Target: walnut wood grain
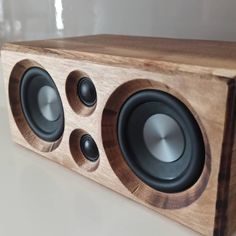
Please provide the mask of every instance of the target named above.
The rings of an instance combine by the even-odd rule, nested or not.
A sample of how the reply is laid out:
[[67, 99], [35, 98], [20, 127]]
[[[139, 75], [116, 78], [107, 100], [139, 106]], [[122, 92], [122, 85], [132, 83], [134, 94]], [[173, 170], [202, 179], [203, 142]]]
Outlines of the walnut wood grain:
[[[180, 40], [119, 36], [102, 35], [85, 37], [6, 44], [2, 51], [3, 69], [9, 107], [9, 120], [13, 141], [39, 154], [95, 181], [170, 218], [204, 235], [230, 235], [235, 231], [236, 219], [235, 215], [236, 175], [235, 101], [236, 51], [236, 43], [188, 40]], [[123, 99], [131, 93], [146, 87], [157, 88], [166, 91], [179, 98], [192, 112], [199, 124], [204, 138], [206, 153], [206, 161], [204, 170], [198, 182], [188, 190], [181, 193], [171, 195], [160, 193], [149, 188], [138, 179], [133, 174], [122, 162], [122, 157], [115, 139], [115, 130], [116, 116]], [[47, 70], [54, 80], [62, 100], [65, 117], [65, 128], [63, 136], [56, 144], [45, 143], [33, 136], [22, 115], [19, 104], [19, 81], [24, 71], [35, 63]], [[68, 77], [75, 72], [85, 74], [91, 77], [96, 88], [98, 97], [96, 107], [92, 112], [84, 113], [78, 103], [71, 103], [69, 90], [73, 88], [74, 82], [68, 85]], [[92, 166], [82, 160], [76, 145], [81, 131], [91, 134], [97, 144], [100, 154], [100, 159], [96, 166]]]

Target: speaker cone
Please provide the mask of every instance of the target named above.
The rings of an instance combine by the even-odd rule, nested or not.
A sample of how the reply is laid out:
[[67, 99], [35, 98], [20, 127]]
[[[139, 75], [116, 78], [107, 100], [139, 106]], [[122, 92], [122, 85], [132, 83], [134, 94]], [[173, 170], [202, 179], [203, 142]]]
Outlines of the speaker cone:
[[89, 107], [90, 107], [94, 106], [97, 100], [97, 96], [96, 89], [91, 79], [86, 77], [82, 78], [81, 78], [77, 86], [77, 93], [79, 97], [83, 104]]
[[86, 134], [82, 136], [80, 140], [80, 144], [81, 150], [85, 158], [93, 162], [97, 161], [99, 157], [99, 153], [98, 148], [95, 141], [94, 140], [89, 134]]
[[36, 67], [32, 67], [25, 72], [21, 80], [20, 89], [20, 97], [22, 109], [25, 117], [30, 127], [37, 136], [42, 139], [46, 141], [51, 142], [58, 140], [62, 136], [64, 129], [64, 115], [63, 108], [59, 93], [50, 75], [46, 71], [41, 68]]
[[205, 154], [203, 138], [198, 124], [189, 110], [183, 103], [173, 96], [165, 92], [154, 90], [144, 90], [129, 97], [120, 110], [118, 121], [118, 139], [121, 150], [127, 163], [132, 170], [140, 179], [153, 188], [160, 191], [169, 193], [180, 192], [185, 190], [193, 185], [197, 181], [201, 174], [204, 166], [205, 158]]

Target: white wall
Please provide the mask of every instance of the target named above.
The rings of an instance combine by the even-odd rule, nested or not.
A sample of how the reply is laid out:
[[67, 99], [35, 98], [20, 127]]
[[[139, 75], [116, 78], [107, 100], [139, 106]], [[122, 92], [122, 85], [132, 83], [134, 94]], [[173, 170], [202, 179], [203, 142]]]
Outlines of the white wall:
[[[77, 35], [107, 33], [141, 35], [167, 37], [208, 39], [236, 41], [236, 0], [0, 0], [0, 45], [6, 41], [24, 40], [48, 38]], [[0, 91], [3, 92], [3, 84], [0, 80]], [[0, 105], [4, 103], [4, 101], [0, 101]]]
[[1, 42], [9, 40], [35, 39], [62, 36], [66, 36], [87, 34], [108, 33], [158, 36], [165, 37], [192, 38], [227, 40], [236, 40], [236, 0], [132, 0], [40, 0], [0, 0], [0, 38]]

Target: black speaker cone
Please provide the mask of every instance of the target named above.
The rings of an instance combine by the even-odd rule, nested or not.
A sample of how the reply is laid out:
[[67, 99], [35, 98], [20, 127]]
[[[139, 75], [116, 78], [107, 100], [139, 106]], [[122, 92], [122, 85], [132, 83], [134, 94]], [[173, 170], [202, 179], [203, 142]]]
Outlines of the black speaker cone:
[[89, 134], [86, 134], [81, 137], [80, 144], [81, 150], [86, 159], [87, 159], [93, 162], [97, 161], [99, 157], [99, 153], [98, 148], [95, 141], [94, 140]]
[[83, 104], [89, 107], [93, 106], [96, 103], [97, 99], [97, 94], [96, 89], [91, 79], [86, 77], [82, 78], [81, 78], [77, 86], [77, 93], [79, 97]]
[[190, 111], [181, 101], [169, 94], [161, 91], [153, 90], [144, 90], [133, 95], [125, 102], [121, 109], [118, 120], [118, 139], [121, 150], [127, 163], [132, 170], [140, 179], [153, 188], [163, 192], [167, 192], [171, 193], [183, 191], [192, 186], [197, 181], [201, 174], [204, 166], [205, 158], [205, 152], [203, 138], [199, 126]]
[[50, 75], [44, 70], [40, 68], [36, 67], [32, 67], [26, 71], [21, 80], [20, 89], [20, 97], [22, 109], [26, 119], [30, 127], [37, 136], [42, 139], [46, 141], [51, 142], [58, 140], [62, 136], [64, 129], [64, 115], [63, 108], [59, 93]]

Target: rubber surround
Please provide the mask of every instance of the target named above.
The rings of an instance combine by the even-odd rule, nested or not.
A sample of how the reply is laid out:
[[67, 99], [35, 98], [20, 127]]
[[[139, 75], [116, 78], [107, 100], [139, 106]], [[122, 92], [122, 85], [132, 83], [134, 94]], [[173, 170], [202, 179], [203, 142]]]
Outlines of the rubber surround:
[[[144, 90], [134, 94], [125, 101], [119, 113], [117, 126], [118, 140], [123, 156], [128, 165], [137, 177], [151, 187], [159, 191], [169, 193], [181, 192], [191, 187], [199, 178], [203, 170], [205, 159], [205, 152], [204, 143], [201, 131], [195, 119], [188, 108], [179, 100], [173, 96], [165, 92], [157, 90]], [[180, 158], [173, 162], [169, 163], [163, 162], [154, 157], [148, 150], [143, 139], [143, 128], [145, 123], [148, 118], [156, 114], [164, 114], [169, 116], [177, 122], [183, 133], [185, 141], [185, 148]]]
[[[58, 140], [62, 136], [64, 129], [64, 114], [63, 107], [59, 93], [56, 86], [51, 77], [46, 71], [41, 68], [37, 67], [31, 67], [26, 71], [22, 77], [20, 85], [20, 96], [21, 106], [26, 120], [33, 132], [41, 139], [48, 142], [52, 142]], [[58, 96], [58, 100], [60, 104], [60, 114], [59, 118], [55, 121], [50, 121], [45, 118], [41, 113], [38, 104], [37, 99], [37, 95], [39, 91], [43, 86], [49, 86], [53, 88]]]

